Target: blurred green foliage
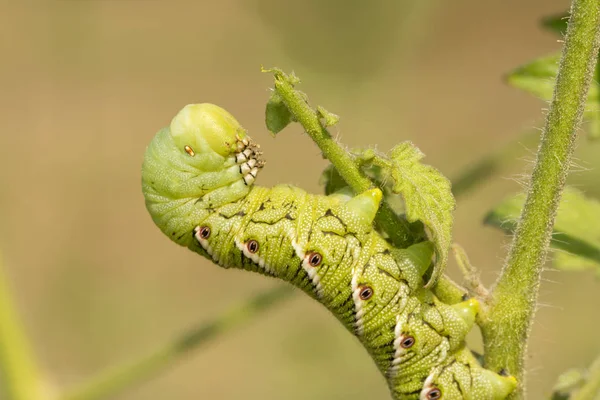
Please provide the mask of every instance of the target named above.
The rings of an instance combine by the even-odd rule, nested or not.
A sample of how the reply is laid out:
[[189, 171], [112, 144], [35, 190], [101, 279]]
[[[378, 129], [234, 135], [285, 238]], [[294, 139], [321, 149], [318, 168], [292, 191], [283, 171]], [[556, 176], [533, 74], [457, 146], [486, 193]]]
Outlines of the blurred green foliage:
[[[600, 202], [594, 199], [586, 197], [583, 193], [573, 187], [567, 187], [563, 194], [554, 226], [554, 230], [551, 245], [556, 251], [553, 255], [554, 267], [563, 270], [579, 270], [590, 269], [600, 276], [600, 224]], [[522, 193], [506, 199], [491, 211], [485, 218], [486, 223], [499, 227], [509, 232], [514, 232], [526, 195]]]
[[[559, 52], [539, 58], [512, 71], [506, 77], [507, 82], [513, 86], [528, 91], [534, 95], [546, 100], [550, 100], [552, 96], [552, 91], [558, 69], [558, 64], [560, 57]], [[587, 124], [588, 137], [591, 139], [596, 139], [600, 138], [600, 82], [600, 63], [596, 65], [596, 73], [588, 94], [588, 102], [584, 114]], [[561, 37], [564, 37], [567, 28], [568, 16], [564, 13], [542, 19], [542, 26], [556, 33]]]

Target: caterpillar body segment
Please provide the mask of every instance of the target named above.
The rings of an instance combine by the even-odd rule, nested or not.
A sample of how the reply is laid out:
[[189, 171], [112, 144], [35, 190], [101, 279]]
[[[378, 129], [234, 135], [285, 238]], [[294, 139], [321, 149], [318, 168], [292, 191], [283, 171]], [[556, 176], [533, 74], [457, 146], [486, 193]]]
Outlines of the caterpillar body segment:
[[170, 127], [160, 130], [147, 149], [142, 170], [142, 184], [147, 207], [156, 225], [170, 238], [226, 268], [240, 268], [282, 279], [298, 287], [327, 307], [362, 343], [386, 379], [394, 399], [503, 399], [515, 388], [514, 378], [502, 376], [482, 368], [464, 345], [464, 338], [473, 326], [478, 309], [478, 302], [472, 299], [456, 305], [448, 305], [438, 300], [424, 285], [422, 276], [431, 263], [434, 248], [430, 242], [423, 242], [404, 249], [393, 248], [372, 226], [382, 197], [380, 189], [372, 189], [352, 197], [342, 193], [327, 196], [313, 195], [291, 185], [283, 185], [267, 188], [252, 185], [263, 164], [259, 150], [233, 116], [215, 105], [187, 105], [172, 121]]

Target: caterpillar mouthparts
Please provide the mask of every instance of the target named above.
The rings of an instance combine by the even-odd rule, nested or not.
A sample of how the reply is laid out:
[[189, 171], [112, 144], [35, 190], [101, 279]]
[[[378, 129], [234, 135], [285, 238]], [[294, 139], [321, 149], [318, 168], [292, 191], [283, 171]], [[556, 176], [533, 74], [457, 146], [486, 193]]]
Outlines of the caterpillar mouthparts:
[[251, 185], [255, 180], [259, 171], [263, 168], [266, 163], [261, 157], [263, 153], [259, 151], [260, 145], [254, 143], [247, 137], [242, 138], [236, 135], [236, 152], [235, 156], [237, 164], [240, 165], [240, 172], [246, 185]]

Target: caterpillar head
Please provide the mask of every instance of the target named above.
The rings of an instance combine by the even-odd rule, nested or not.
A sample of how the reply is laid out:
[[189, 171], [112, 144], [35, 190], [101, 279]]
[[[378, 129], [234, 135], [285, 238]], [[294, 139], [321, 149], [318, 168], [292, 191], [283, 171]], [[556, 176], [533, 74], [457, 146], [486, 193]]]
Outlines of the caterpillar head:
[[188, 165], [197, 168], [199, 172], [220, 171], [233, 165], [238, 165], [240, 174], [247, 185], [252, 184], [259, 170], [265, 164], [260, 158], [259, 146], [252, 143], [246, 132], [232, 115], [222, 108], [212, 104], [188, 104], [172, 119], [170, 126], [170, 135], [176, 148]]
[[196, 153], [208, 155], [212, 152], [225, 157], [235, 150], [235, 143], [238, 138], [245, 138], [246, 132], [232, 115], [220, 107], [207, 103], [186, 105], [172, 120], [170, 126], [170, 132], [176, 147], [193, 158]]
[[503, 376], [481, 367], [468, 349], [464, 348], [457, 352], [455, 357], [444, 365], [437, 368], [426, 380], [420, 395], [420, 400], [457, 399], [467, 400], [474, 399], [503, 400], [516, 389], [517, 381], [513, 376]]
[[142, 185], [147, 207], [154, 221], [164, 233], [178, 243], [187, 246], [191, 243], [194, 222], [206, 217], [209, 209], [245, 197], [264, 163], [260, 158], [260, 153], [236, 119], [225, 110], [213, 104], [192, 104], [184, 107], [173, 119], [168, 128], [164, 128], [158, 132], [146, 150], [142, 171]]

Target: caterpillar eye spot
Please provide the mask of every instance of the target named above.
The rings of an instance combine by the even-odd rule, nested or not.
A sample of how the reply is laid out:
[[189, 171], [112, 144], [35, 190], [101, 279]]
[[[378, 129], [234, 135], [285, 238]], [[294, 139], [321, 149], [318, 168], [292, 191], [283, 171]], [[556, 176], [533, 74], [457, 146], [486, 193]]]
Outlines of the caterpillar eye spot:
[[442, 393], [440, 389], [436, 388], [432, 388], [426, 395], [427, 400], [437, 400], [442, 398]]
[[313, 252], [308, 255], [308, 261], [311, 266], [315, 267], [319, 266], [322, 262], [322, 255], [316, 252]]
[[259, 251], [259, 245], [257, 241], [255, 240], [251, 240], [247, 242], [246, 247], [249, 253], [253, 254]]
[[367, 300], [371, 298], [373, 296], [374, 292], [372, 288], [368, 286], [364, 285], [362, 285], [358, 288], [360, 289], [359, 296], [361, 300]]
[[187, 153], [191, 156], [195, 156], [195, 152], [194, 151], [190, 146], [186, 145], [184, 148], [184, 149], [186, 152]]
[[411, 348], [414, 345], [415, 341], [414, 337], [410, 336], [407, 336], [401, 341], [400, 346], [405, 349]]
[[211, 233], [211, 229], [207, 226], [202, 226], [199, 230], [199, 236], [203, 239], [207, 239], [209, 238]]

